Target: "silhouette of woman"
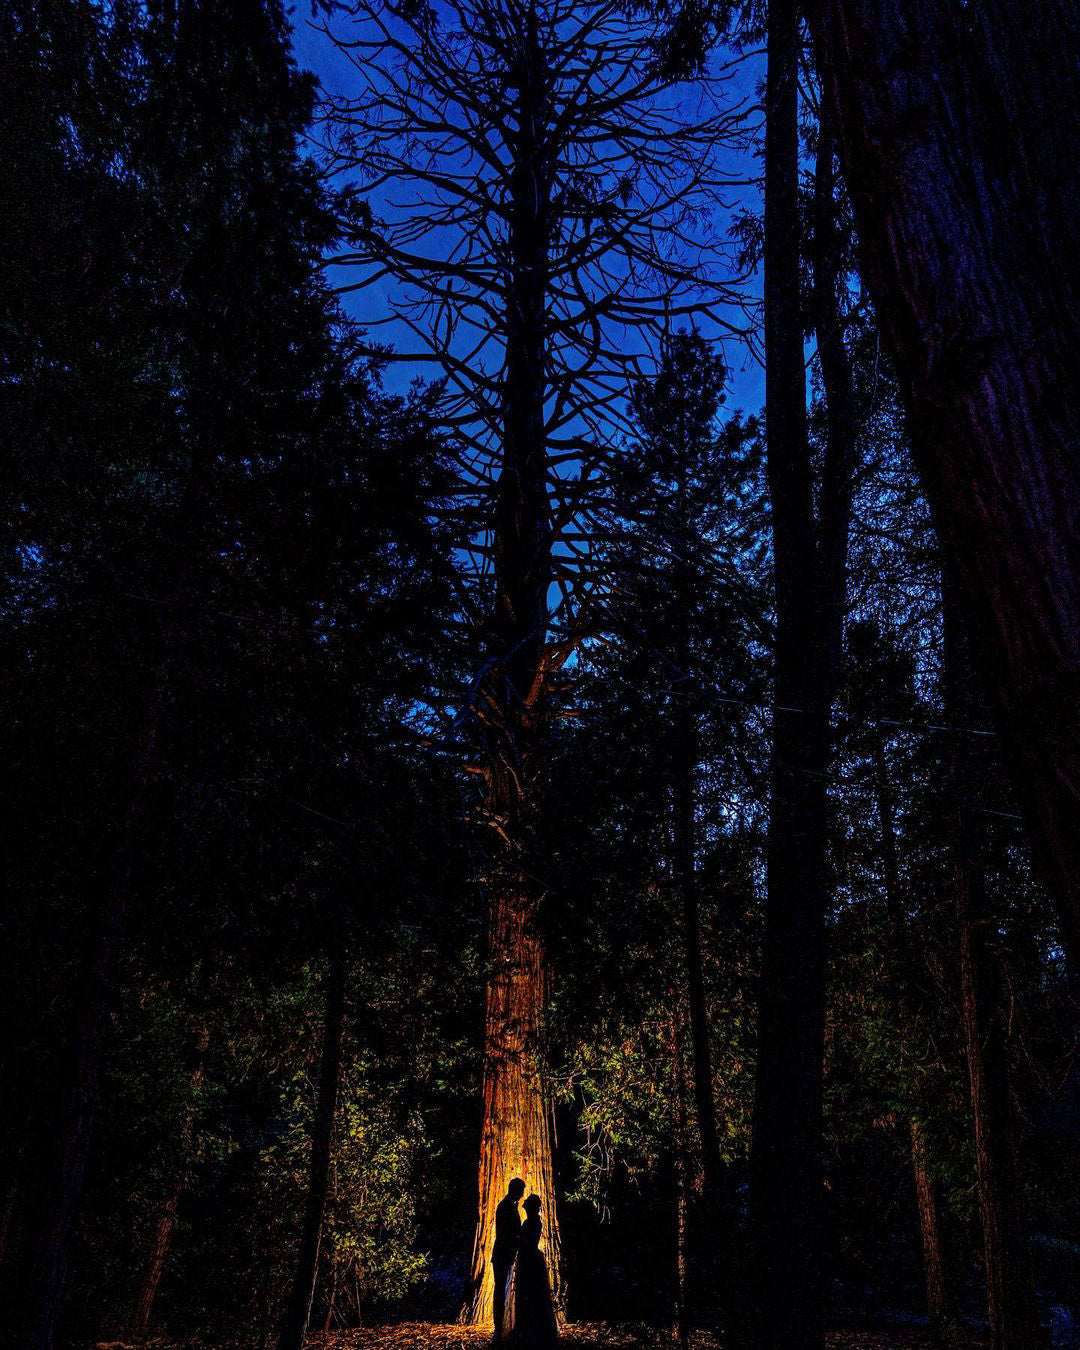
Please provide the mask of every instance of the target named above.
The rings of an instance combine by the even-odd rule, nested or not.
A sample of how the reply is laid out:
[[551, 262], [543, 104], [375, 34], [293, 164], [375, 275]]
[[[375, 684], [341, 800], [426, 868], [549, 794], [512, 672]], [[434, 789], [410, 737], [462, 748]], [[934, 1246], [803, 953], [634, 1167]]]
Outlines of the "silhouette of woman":
[[526, 1217], [521, 1227], [517, 1254], [507, 1298], [508, 1346], [520, 1347], [524, 1350], [548, 1350], [558, 1344], [557, 1323], [553, 1304], [546, 1260], [539, 1247], [542, 1229], [540, 1196], [532, 1194], [524, 1202]]

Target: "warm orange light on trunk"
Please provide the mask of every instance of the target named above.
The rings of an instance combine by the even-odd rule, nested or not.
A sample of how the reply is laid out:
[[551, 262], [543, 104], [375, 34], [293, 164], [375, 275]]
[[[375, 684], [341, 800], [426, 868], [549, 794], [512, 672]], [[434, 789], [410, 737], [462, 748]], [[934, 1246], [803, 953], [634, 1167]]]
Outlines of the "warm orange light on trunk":
[[534, 1192], [542, 1199], [543, 1235], [541, 1241], [557, 1303], [559, 1296], [559, 1247], [552, 1160], [552, 1114], [541, 1071], [539, 1032], [550, 989], [550, 978], [542, 943], [533, 926], [531, 901], [523, 887], [515, 893], [492, 895], [486, 997], [482, 1135], [478, 1184], [478, 1214], [472, 1261], [472, 1297], [466, 1312], [469, 1322], [487, 1326], [493, 1325], [493, 1273], [491, 1263], [496, 1208], [514, 1177], [524, 1180], [527, 1195]]

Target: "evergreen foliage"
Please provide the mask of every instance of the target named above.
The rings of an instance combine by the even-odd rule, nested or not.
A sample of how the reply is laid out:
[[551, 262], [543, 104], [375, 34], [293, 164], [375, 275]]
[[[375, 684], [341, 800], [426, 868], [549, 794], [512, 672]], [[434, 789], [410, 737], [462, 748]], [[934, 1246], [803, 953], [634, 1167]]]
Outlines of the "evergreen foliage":
[[[773, 532], [784, 501], [761, 415], [731, 406], [731, 352], [709, 337], [707, 308], [739, 299], [767, 240], [755, 202], [737, 216], [732, 274], [701, 279], [689, 257], [703, 199], [739, 177], [715, 157], [754, 130], [743, 107], [726, 108], [715, 53], [752, 62], [769, 16], [761, 4], [532, 5], [575, 59], [611, 75], [562, 111], [601, 131], [552, 177], [565, 341], [532, 382], [532, 414], [563, 400], [535, 462], [548, 589], [518, 557], [544, 630], [500, 648], [491, 555], [512, 541], [514, 458], [503, 456], [506, 341], [527, 345], [479, 234], [467, 242], [467, 310], [438, 235], [416, 263], [413, 215], [381, 200], [389, 163], [454, 196], [461, 220], [504, 238], [494, 184], [521, 180], [495, 155], [463, 190], [457, 173], [480, 133], [461, 119], [448, 178], [431, 141], [378, 42], [362, 50], [377, 97], [404, 122], [391, 134], [370, 103], [320, 97], [292, 55], [291, 16], [278, 0], [10, 0], [0, 7], [0, 764], [3, 870], [0, 1158], [0, 1325], [33, 1350], [113, 1339], [286, 1349], [295, 1308], [314, 1332], [407, 1317], [455, 1320], [470, 1276], [491, 958], [489, 892], [500, 865], [527, 881], [526, 927], [554, 971], [522, 1062], [550, 1103], [569, 1317], [739, 1329], [752, 1238], [750, 1196], [777, 721], [808, 709], [774, 705], [779, 627]], [[939, 1341], [968, 1335], [996, 1278], [986, 1205], [1001, 1204], [1000, 1251], [1031, 1253], [1042, 1320], [1080, 1318], [1077, 996], [1062, 953], [1059, 898], [1029, 851], [1025, 810], [915, 467], [904, 389], [862, 285], [853, 206], [823, 144], [819, 78], [808, 66], [798, 167], [799, 272], [789, 347], [809, 337], [805, 498], [820, 516], [835, 453], [837, 384], [822, 367], [821, 292], [829, 269], [855, 420], [836, 688], [823, 775], [826, 968], [820, 1260], [830, 1322], [925, 1318]], [[370, 294], [344, 309], [324, 265], [338, 250], [403, 285], [391, 304], [454, 325], [497, 307], [477, 368], [447, 343], [441, 380], [391, 390]], [[461, 80], [471, 117], [493, 89], [507, 118], [522, 89], [485, 65], [516, 5], [471, 0], [450, 10], [485, 17], [484, 43], [425, 50], [438, 14], [411, 4], [351, 6], [366, 28], [389, 12], [400, 59]], [[688, 78], [717, 97], [709, 116], [668, 118], [663, 99]], [[506, 677], [526, 642], [535, 644], [539, 714]], [[476, 820], [505, 827], [508, 800], [525, 820], [506, 848], [477, 846]], [[667, 213], [648, 206], [669, 169], [682, 185]], [[502, 741], [489, 694], [522, 720]], [[337, 155], [328, 163], [309, 137], [318, 116]], [[620, 197], [608, 162], [640, 171]], [[933, 1244], [948, 1288], [934, 1308]], [[1016, 1164], [996, 1201], [988, 1175]], [[616, 330], [655, 337], [651, 356]]]

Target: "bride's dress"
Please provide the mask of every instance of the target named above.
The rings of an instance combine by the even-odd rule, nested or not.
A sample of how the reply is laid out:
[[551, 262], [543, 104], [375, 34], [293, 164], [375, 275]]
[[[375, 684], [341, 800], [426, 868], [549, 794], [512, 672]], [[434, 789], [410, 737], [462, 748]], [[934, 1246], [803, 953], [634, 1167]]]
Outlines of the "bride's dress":
[[548, 1350], [558, 1342], [557, 1323], [551, 1293], [546, 1260], [538, 1247], [543, 1225], [537, 1214], [526, 1218], [520, 1231], [518, 1252], [511, 1277], [506, 1306], [507, 1344], [532, 1350]]

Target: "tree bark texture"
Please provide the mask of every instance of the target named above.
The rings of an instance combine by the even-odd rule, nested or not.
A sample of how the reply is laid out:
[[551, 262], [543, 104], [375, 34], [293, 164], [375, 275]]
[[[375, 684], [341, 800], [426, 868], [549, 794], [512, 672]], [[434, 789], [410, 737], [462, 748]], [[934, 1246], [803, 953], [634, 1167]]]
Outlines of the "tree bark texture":
[[558, 1295], [559, 1250], [552, 1154], [552, 1114], [542, 1077], [539, 1019], [548, 1000], [550, 984], [543, 944], [532, 926], [528, 898], [503, 894], [491, 919], [493, 926], [489, 941], [492, 964], [487, 985], [483, 1091], [483, 1127], [479, 1180], [480, 1206], [472, 1262], [473, 1294], [469, 1311], [472, 1322], [485, 1325], [492, 1323], [493, 1274], [491, 1264], [496, 1208], [512, 1179], [519, 1178], [541, 1198], [544, 1225], [541, 1245]]
[[133, 722], [122, 809], [111, 849], [104, 891], [95, 919], [96, 929], [74, 1006], [69, 1097], [57, 1147], [56, 1164], [45, 1183], [38, 1239], [32, 1256], [25, 1296], [23, 1345], [29, 1350], [53, 1350], [93, 1129], [110, 1006], [114, 991], [117, 964], [127, 920], [142, 800], [154, 757], [156, 735], [165, 703], [166, 669], [163, 661], [149, 669], [145, 691]]
[[912, 1165], [919, 1219], [927, 1307], [932, 1339], [935, 1344], [944, 1344], [953, 1317], [942, 1236], [939, 1187], [928, 1166], [924, 1128], [918, 1117], [912, 1116], [910, 1124]]
[[323, 1039], [320, 1060], [319, 1085], [313, 1129], [304, 1217], [293, 1281], [278, 1341], [278, 1350], [303, 1350], [310, 1314], [317, 1272], [322, 1229], [329, 1183], [332, 1141], [341, 1069], [346, 987], [346, 957], [344, 945], [338, 942], [330, 950], [326, 979]]
[[190, 1096], [181, 1121], [178, 1143], [180, 1162], [176, 1177], [164, 1202], [154, 1229], [145, 1274], [136, 1300], [132, 1321], [132, 1335], [142, 1337], [147, 1334], [157, 1294], [171, 1247], [178, 1218], [180, 1202], [187, 1182], [187, 1172], [194, 1135], [194, 1127], [198, 1104], [198, 1093], [204, 1079], [205, 1057], [209, 1044], [209, 1029], [201, 1026], [194, 1036], [189, 1083]]
[[[823, 1339], [821, 1269], [823, 1183], [820, 1152], [823, 1072], [827, 823], [827, 776], [831, 755], [830, 716], [840, 662], [855, 414], [838, 307], [837, 270], [822, 228], [814, 313], [828, 404], [829, 432], [816, 510], [808, 439], [800, 284], [798, 73], [800, 42], [798, 5], [785, 0], [770, 5], [766, 93], [764, 282], [767, 466], [772, 514], [776, 601], [776, 641], [766, 926], [761, 985], [751, 1171], [751, 1206], [755, 1276], [749, 1326], [759, 1350], [817, 1350]], [[822, 212], [832, 213], [832, 146], [820, 165]]]
[[858, 222], [864, 275], [893, 355], [909, 411], [920, 470], [944, 552], [955, 569], [1009, 759], [1074, 963], [1080, 959], [1080, 454], [1080, 379], [1080, 254], [1075, 239], [1080, 200], [1080, 3], [1067, 0], [818, 0], [811, 8], [821, 69], [840, 132], [843, 166]]
[[494, 1214], [510, 1180], [518, 1176], [541, 1198], [544, 1250], [558, 1307], [562, 1290], [553, 1160], [552, 1111], [543, 1073], [541, 1029], [551, 990], [551, 974], [537, 915], [542, 886], [529, 856], [544, 731], [548, 594], [552, 576], [552, 526], [548, 490], [545, 403], [548, 386], [546, 315], [551, 217], [551, 78], [531, 12], [514, 48], [510, 74], [517, 92], [516, 126], [510, 138], [513, 166], [510, 177], [502, 456], [494, 518], [495, 600], [488, 667], [476, 710], [481, 729], [484, 814], [493, 842], [486, 888], [488, 909], [481, 1147], [478, 1180], [478, 1208], [465, 1317], [474, 1324], [492, 1324]]

